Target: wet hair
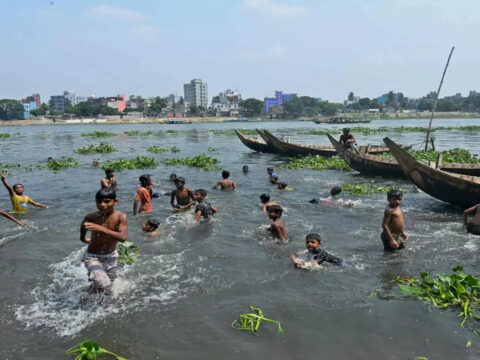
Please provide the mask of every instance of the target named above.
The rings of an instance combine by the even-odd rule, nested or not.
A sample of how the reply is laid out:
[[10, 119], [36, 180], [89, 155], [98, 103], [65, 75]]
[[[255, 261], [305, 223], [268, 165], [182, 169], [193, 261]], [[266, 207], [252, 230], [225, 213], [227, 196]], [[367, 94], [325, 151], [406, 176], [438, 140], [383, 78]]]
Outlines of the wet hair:
[[103, 188], [96, 193], [96, 200], [100, 200], [107, 199], [116, 200], [116, 192], [110, 188]]
[[12, 188], [12, 189], [16, 190], [14, 189], [18, 186], [23, 186], [23, 184], [19, 183], [17, 183], [13, 185]]
[[185, 184], [185, 179], [182, 177], [179, 177], [175, 178], [174, 182], [176, 183], [179, 182]]
[[342, 192], [342, 190], [340, 186], [335, 186], [331, 188], [330, 193], [332, 196], [337, 195]]
[[108, 173], [112, 173], [116, 170], [112, 169], [106, 169], [105, 172], [106, 175], [110, 174]]
[[197, 189], [193, 192], [196, 193], [197, 193], [205, 197], [207, 193], [206, 190], [202, 189]]
[[261, 194], [260, 197], [261, 202], [265, 204], [265, 203], [269, 202], [270, 198], [270, 195], [263, 193], [265, 194]]
[[222, 172], [222, 176], [225, 180], [226, 179], [230, 176], [230, 172], [226, 170], [223, 170]]
[[272, 212], [277, 214], [282, 215], [283, 211], [282, 207], [278, 205], [272, 205], [267, 208], [268, 212]]
[[319, 202], [319, 200], [314, 198], [313, 199], [309, 201], [309, 203], [316, 204], [320, 203]]
[[267, 171], [272, 171], [273, 173], [274, 169], [274, 168], [271, 167], [267, 167]]
[[248, 169], [248, 165], [243, 165], [242, 169]]
[[148, 180], [150, 179], [150, 175], [148, 174], [144, 174], [139, 177], [139, 180], [142, 186], [147, 186], [148, 184]]
[[160, 223], [156, 220], [152, 219], [148, 219], [147, 222], [147, 224], [153, 228], [155, 230], [159, 227]]
[[388, 200], [394, 198], [402, 199], [403, 197], [403, 192], [397, 189], [391, 189], [387, 194], [387, 198]]
[[321, 235], [320, 235], [316, 233], [311, 233], [306, 236], [306, 241], [312, 239], [316, 239], [319, 244], [321, 244], [323, 239], [322, 239]]
[[284, 182], [279, 182], [277, 183], [278, 187], [278, 188], [283, 189], [285, 189], [287, 186], [288, 185]]
[[343, 133], [349, 133], [350, 132], [350, 128], [343, 128]]
[[174, 173], [172, 173], [171, 175], [170, 173], [170, 178], [172, 178], [172, 177], [176, 179], [177, 177], [178, 176]]

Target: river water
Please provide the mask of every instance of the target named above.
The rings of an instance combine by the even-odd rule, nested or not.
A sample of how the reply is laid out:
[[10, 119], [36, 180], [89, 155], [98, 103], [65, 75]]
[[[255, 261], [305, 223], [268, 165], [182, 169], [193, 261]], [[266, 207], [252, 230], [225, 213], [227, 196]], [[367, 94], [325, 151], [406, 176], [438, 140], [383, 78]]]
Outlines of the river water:
[[[480, 355], [480, 338], [459, 325], [456, 312], [434, 309], [419, 301], [404, 300], [390, 281], [398, 275], [419, 276], [422, 271], [448, 272], [456, 265], [463, 264], [466, 272], [479, 275], [477, 256], [480, 238], [465, 234], [460, 210], [438, 201], [423, 193], [416, 193], [408, 181], [367, 178], [355, 172], [288, 170], [277, 168], [287, 159], [274, 155], [253, 153], [232, 135], [214, 135], [212, 130], [261, 127], [288, 136], [295, 142], [327, 144], [326, 136], [298, 136], [296, 131], [328, 127], [307, 122], [267, 122], [176, 125], [67, 125], [0, 128], [0, 132], [11, 132], [11, 138], [0, 139], [0, 163], [43, 164], [48, 157], [73, 156], [82, 163], [82, 167], [54, 172], [50, 170], [10, 170], [9, 183], [24, 183], [27, 195], [51, 208], [45, 210], [34, 208], [20, 217], [31, 224], [31, 228], [21, 228], [0, 218], [0, 359], [61, 359], [66, 349], [85, 339], [96, 340], [105, 348], [131, 359], [409, 359], [422, 356], [432, 359], [478, 359]], [[173, 172], [185, 177], [189, 187], [209, 189], [220, 177], [220, 171], [205, 172], [195, 168], [159, 165], [156, 169], [118, 171], [120, 210], [129, 214], [129, 239], [142, 248], [136, 262], [120, 270], [111, 304], [107, 306], [79, 305], [88, 284], [86, 272], [80, 260], [86, 246], [79, 241], [79, 226], [85, 214], [96, 210], [94, 199], [103, 171], [91, 166], [92, 161], [151, 154], [146, 149], [153, 145], [168, 148], [175, 146], [182, 152], [153, 155], [157, 159], [198, 155], [202, 152], [218, 158], [222, 168], [229, 169], [239, 188], [235, 192], [208, 191], [208, 200], [219, 209], [213, 228], [194, 225], [191, 214], [172, 216], [168, 197], [154, 198], [154, 217], [160, 221], [167, 234], [153, 240], [141, 233], [144, 216], [132, 217], [132, 204], [139, 174], [150, 173], [160, 192], [173, 189], [167, 178]], [[364, 183], [372, 180], [379, 186], [395, 184], [407, 191], [402, 206], [410, 239], [408, 249], [392, 254], [385, 254], [379, 237], [386, 195], [378, 194], [360, 197], [345, 196], [356, 201], [355, 208], [311, 205], [307, 202], [312, 198], [325, 197], [332, 185]], [[304, 238], [311, 231], [324, 235], [323, 249], [347, 260], [351, 267], [328, 266], [318, 271], [295, 270], [289, 259], [290, 254], [305, 247]], [[291, 242], [285, 245], [275, 244], [265, 230], [270, 221], [260, 212], [259, 195], [265, 192], [288, 209], [283, 217]], [[231, 328], [231, 322], [241, 313], [247, 312], [249, 305], [260, 307], [266, 316], [280, 321], [286, 332], [280, 336], [273, 325], [262, 326], [257, 336]], [[465, 147], [480, 154], [480, 134], [456, 131], [439, 131], [434, 134], [437, 148]], [[425, 133], [391, 133], [356, 136], [359, 144], [378, 143], [386, 134], [401, 144], [420, 143]], [[112, 144], [118, 151], [105, 155], [76, 155], [73, 149], [102, 141]], [[268, 183], [266, 166], [274, 166], [281, 179], [290, 183], [298, 190], [280, 192]], [[363, 126], [427, 126], [428, 120], [373, 121]], [[123, 130], [157, 131], [178, 130], [179, 134], [159, 136], [125, 136]], [[480, 125], [478, 118], [434, 121], [436, 126]], [[87, 138], [79, 134], [95, 130], [110, 131], [119, 135], [109, 138]], [[0, 209], [10, 209], [7, 191], [0, 190]], [[251, 171], [245, 176], [241, 171], [243, 165], [248, 165]], [[464, 346], [472, 339], [472, 347]]]

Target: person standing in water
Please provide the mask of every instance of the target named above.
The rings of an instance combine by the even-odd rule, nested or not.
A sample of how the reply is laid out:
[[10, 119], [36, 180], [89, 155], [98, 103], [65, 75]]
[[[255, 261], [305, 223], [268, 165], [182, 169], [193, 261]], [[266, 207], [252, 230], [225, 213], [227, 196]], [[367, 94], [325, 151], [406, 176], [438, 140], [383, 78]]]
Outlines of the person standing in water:
[[6, 181], [6, 175], [0, 172], [0, 177], [2, 182], [9, 193], [12, 205], [12, 209], [11, 213], [26, 213], [27, 211], [28, 204], [31, 204], [37, 207], [44, 208], [48, 208], [48, 206], [44, 205], [33, 200], [29, 197], [23, 194], [24, 192], [24, 186], [21, 184], [14, 184], [12, 188]]
[[[467, 209], [463, 212], [463, 218], [464, 224], [466, 227], [467, 232], [472, 234], [475, 235], [480, 235], [480, 204], [478, 204], [474, 206]], [[468, 222], [468, 217], [470, 216], [473, 215], [472, 221]]]
[[278, 205], [272, 205], [267, 208], [269, 218], [272, 220], [271, 226], [267, 229], [279, 240], [284, 243], [288, 243], [289, 239], [287, 235], [285, 225], [281, 219], [280, 219], [282, 215], [283, 211], [282, 207]]
[[115, 191], [117, 191], [117, 181], [115, 177], [115, 173], [113, 169], [109, 169], [105, 170], [105, 177], [101, 179], [101, 188], [110, 188]]
[[[88, 271], [89, 281], [93, 281], [89, 292], [108, 292], [116, 277], [117, 273], [117, 263], [118, 257], [117, 246], [117, 242], [126, 242], [128, 235], [128, 218], [126, 214], [115, 209], [118, 202], [115, 191], [111, 189], [106, 188], [99, 190], [96, 194], [96, 204], [98, 211], [93, 213], [87, 214], [82, 222], [80, 230], [80, 241], [89, 245], [83, 257], [83, 261]], [[90, 238], [86, 236], [88, 231], [92, 232]]]
[[[137, 191], [137, 194], [134, 201], [133, 206], [133, 215], [136, 216], [137, 214], [137, 208], [139, 213], [150, 213], [153, 211], [151, 202], [152, 194], [151, 188], [152, 186], [152, 181], [150, 175], [144, 174], [139, 177], [140, 185]], [[138, 209], [138, 203], [140, 200], [140, 206]]]
[[403, 213], [400, 207], [403, 197], [403, 193], [396, 189], [388, 191], [387, 196], [388, 204], [384, 212], [384, 218], [382, 224], [383, 231], [381, 234], [381, 239], [386, 250], [402, 249], [406, 246], [406, 242], [408, 236], [404, 231], [404, 224]]
[[230, 174], [229, 171], [225, 170], [222, 171], [222, 176], [223, 180], [218, 181], [212, 188], [214, 191], [219, 185], [221, 188], [221, 190], [233, 190], [238, 187], [237, 186], [236, 183], [229, 179]]
[[[182, 177], [177, 177], [174, 181], [176, 189], [171, 192], [171, 199], [170, 203], [174, 210], [175, 211], [181, 211], [188, 210], [195, 202], [194, 194], [193, 190], [185, 187], [185, 179]], [[175, 202], [176, 199], [176, 204]]]

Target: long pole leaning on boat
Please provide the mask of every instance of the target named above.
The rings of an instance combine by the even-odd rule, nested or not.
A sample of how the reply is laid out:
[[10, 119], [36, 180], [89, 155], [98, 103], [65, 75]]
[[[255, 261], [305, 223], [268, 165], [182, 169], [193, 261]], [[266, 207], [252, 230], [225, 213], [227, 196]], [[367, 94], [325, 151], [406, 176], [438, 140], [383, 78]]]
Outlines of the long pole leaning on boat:
[[440, 91], [442, 86], [447, 69], [449, 65], [450, 60], [455, 47], [453, 46], [451, 50], [444, 70], [442, 76], [434, 101], [430, 118], [429, 125], [427, 132], [425, 146], [425, 151], [429, 150], [428, 149], [428, 146], [431, 130], [434, 113], [436, 108], [439, 96]]

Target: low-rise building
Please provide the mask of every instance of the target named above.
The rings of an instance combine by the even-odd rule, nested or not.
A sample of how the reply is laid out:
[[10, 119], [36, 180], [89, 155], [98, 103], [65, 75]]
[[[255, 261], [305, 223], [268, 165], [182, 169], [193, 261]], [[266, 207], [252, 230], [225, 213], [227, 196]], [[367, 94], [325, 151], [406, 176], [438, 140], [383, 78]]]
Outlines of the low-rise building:
[[241, 94], [237, 91], [233, 91], [228, 88], [225, 92], [220, 92], [218, 96], [215, 96], [212, 100], [212, 108], [215, 112], [217, 116], [231, 116], [233, 112], [233, 114], [238, 114], [240, 106], [239, 105], [242, 99]]
[[36, 109], [39, 109], [41, 105], [41, 101], [40, 96], [37, 92], [36, 94], [32, 94], [31, 96], [27, 96], [26, 98], [22, 99], [22, 103], [26, 103], [35, 102]]
[[296, 96], [298, 95], [293, 93], [289, 94], [284, 94], [283, 91], [275, 91], [275, 97], [272, 98], [266, 97], [264, 99], [265, 114], [269, 114], [271, 106], [272, 107], [282, 106], [284, 102], [290, 100]]
[[35, 101], [25, 102], [24, 103], [22, 99], [22, 104], [24, 108], [24, 119], [26, 119], [30, 117], [31, 115], [31, 111], [37, 109], [36, 103]]

